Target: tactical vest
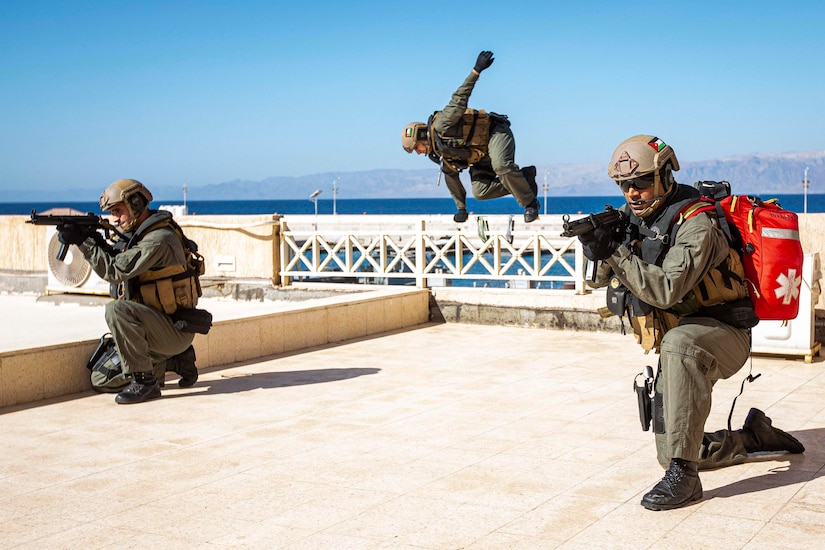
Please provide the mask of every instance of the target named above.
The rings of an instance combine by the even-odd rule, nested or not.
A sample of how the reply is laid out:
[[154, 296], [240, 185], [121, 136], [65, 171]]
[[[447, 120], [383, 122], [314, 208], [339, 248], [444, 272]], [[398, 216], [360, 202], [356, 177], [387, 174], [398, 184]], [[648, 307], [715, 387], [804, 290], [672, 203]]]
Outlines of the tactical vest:
[[487, 156], [491, 122], [490, 116], [486, 111], [467, 108], [461, 120], [461, 137], [450, 137], [439, 135], [434, 129], [434, 123], [441, 112], [437, 111], [428, 118], [428, 134], [430, 138], [430, 148], [435, 154], [431, 159], [438, 163], [438, 156], [446, 164], [457, 171], [465, 169]]
[[187, 265], [180, 264], [150, 269], [137, 277], [137, 291], [130, 293], [128, 299], [150, 306], [169, 315], [173, 314], [179, 309], [190, 309], [195, 308], [202, 293], [199, 277], [204, 273], [204, 259], [197, 251], [197, 244], [185, 237], [180, 227], [172, 218], [157, 222], [141, 233], [140, 238], [152, 231], [167, 227], [172, 230], [180, 240], [187, 258]]
[[[638, 340], [645, 350], [658, 349], [661, 339], [667, 331], [677, 325], [680, 318], [693, 315], [711, 317], [739, 328], [751, 328], [757, 321], [748, 294], [742, 262], [738, 252], [729, 244], [728, 256], [720, 264], [710, 269], [700, 282], [677, 303], [668, 310], [660, 310], [631, 294], [630, 305], [630, 320]], [[648, 263], [661, 266], [683, 222], [691, 217], [704, 213], [715, 217], [715, 205], [699, 200], [699, 192], [690, 186], [679, 185], [674, 196], [664, 210], [650, 226], [643, 224], [641, 219], [629, 212], [629, 226], [625, 242], [637, 257]]]

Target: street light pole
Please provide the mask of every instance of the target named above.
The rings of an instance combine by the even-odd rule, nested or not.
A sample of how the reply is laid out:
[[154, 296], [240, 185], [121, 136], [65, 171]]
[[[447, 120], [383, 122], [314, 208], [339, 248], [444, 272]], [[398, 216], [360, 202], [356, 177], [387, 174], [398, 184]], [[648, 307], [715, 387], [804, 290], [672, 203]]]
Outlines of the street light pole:
[[317, 231], [317, 227], [318, 205], [318, 195], [320, 195], [322, 191], [320, 189], [313, 192], [309, 197], [310, 201], [314, 202], [315, 219], [314, 222], [314, 230]]
[[804, 172], [803, 187], [803, 195], [804, 199], [803, 204], [803, 213], [807, 213], [807, 191], [809, 187], [808, 174], [809, 169], [810, 168], [806, 167]]
[[341, 178], [337, 177], [336, 177], [333, 182], [332, 186], [333, 202], [333, 215], [337, 215], [337, 193], [338, 195], [337, 181]]
[[549, 188], [549, 186], [547, 182], [547, 172], [545, 172], [544, 177], [543, 189], [544, 195], [544, 215], [547, 215], [547, 195]]
[[188, 215], [187, 202], [186, 203], [187, 196], [187, 185], [189, 182], [188, 180], [183, 186], [182, 190], [183, 192], [183, 211], [184, 215]]

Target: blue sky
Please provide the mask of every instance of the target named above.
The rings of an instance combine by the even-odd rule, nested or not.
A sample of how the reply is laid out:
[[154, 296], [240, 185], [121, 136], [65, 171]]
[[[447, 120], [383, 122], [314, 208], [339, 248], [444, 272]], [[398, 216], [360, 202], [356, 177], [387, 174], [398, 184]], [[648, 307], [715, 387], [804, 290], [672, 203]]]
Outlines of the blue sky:
[[232, 180], [391, 168], [416, 169], [433, 167], [428, 159], [404, 153], [399, 142], [402, 127], [443, 107], [471, 69], [480, 50], [493, 50], [496, 62], [480, 78], [470, 105], [509, 115], [518, 145], [516, 161], [520, 164], [607, 162], [616, 144], [636, 133], [653, 133], [673, 145], [682, 162], [753, 153], [779, 153], [825, 149], [825, 77], [821, 67], [825, 46], [825, 5], [821, 1], [611, 2], [500, 1], [402, 2], [389, 1], [54, 1], [4, 2], [0, 26], [0, 189], [47, 189], [61, 187], [101, 187], [120, 177], [135, 177], [150, 185], [201, 185]]

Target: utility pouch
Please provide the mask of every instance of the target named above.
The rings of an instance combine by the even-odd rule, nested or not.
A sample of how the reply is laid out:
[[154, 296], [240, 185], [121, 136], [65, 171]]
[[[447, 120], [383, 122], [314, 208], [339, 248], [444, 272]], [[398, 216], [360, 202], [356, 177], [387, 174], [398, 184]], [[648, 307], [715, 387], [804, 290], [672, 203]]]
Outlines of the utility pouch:
[[193, 308], [179, 308], [171, 317], [174, 323], [175, 328], [183, 332], [192, 333], [207, 334], [212, 326], [212, 314], [205, 310]]
[[610, 312], [622, 318], [626, 314], [627, 302], [629, 294], [629, 290], [623, 285], [617, 277], [613, 276], [610, 280], [606, 292], [606, 296], [607, 306]]
[[653, 349], [658, 354], [662, 340], [667, 331], [679, 324], [679, 318], [674, 314], [660, 310], [652, 310], [647, 315], [641, 316], [630, 316], [630, 322], [636, 336], [638, 342], [642, 347], [646, 354]]
[[634, 380], [634, 389], [637, 395], [640, 422], [643, 431], [649, 431], [652, 418], [652, 407], [654, 379], [652, 367], [646, 366], [643, 373], [637, 374]]

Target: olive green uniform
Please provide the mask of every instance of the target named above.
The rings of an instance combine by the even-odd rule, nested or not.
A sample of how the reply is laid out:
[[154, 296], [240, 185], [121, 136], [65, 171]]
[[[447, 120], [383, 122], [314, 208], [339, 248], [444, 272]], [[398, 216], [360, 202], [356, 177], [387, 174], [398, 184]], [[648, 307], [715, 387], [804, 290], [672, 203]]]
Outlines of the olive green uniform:
[[133, 234], [126, 234], [129, 239], [124, 250], [117, 252], [93, 239], [86, 239], [79, 247], [95, 272], [103, 279], [120, 288], [120, 298], [106, 304], [105, 318], [121, 359], [124, 373], [149, 373], [157, 369], [162, 376], [164, 360], [184, 352], [192, 343], [195, 334], [179, 331], [174, 325], [170, 317], [159, 310], [140, 303], [138, 298], [137, 277], [146, 271], [176, 265], [187, 266], [187, 256], [180, 238], [169, 227], [160, 227], [144, 233], [152, 225], [172, 217], [171, 213], [164, 211], [154, 211]]
[[[750, 354], [750, 333], [748, 329], [736, 328], [714, 318], [690, 316], [681, 319], [678, 326], [669, 330], [662, 339], [656, 389], [663, 397], [664, 432], [655, 435], [658, 461], [666, 468], [673, 457], [700, 463], [700, 468], [707, 469], [722, 466], [742, 460], [747, 454], [738, 433], [724, 430], [711, 434], [704, 434], [704, 426], [711, 409], [711, 394], [713, 385], [717, 380], [731, 377], [741, 369]], [[685, 220], [660, 265], [644, 262], [623, 245], [600, 266], [595, 286], [604, 286], [613, 272], [637, 298], [656, 308], [666, 310], [679, 302], [705, 275], [711, 268], [723, 262], [729, 251], [727, 239], [714, 220], [706, 215], [698, 215]]]
[[[515, 140], [508, 121], [503, 117], [491, 114], [491, 123], [488, 147], [488, 155], [470, 167], [473, 196], [479, 200], [488, 200], [512, 194], [520, 206], [525, 207], [533, 202], [536, 197], [515, 161]], [[461, 121], [468, 106], [469, 98], [480, 75], [472, 72], [454, 93], [450, 102], [439, 114], [433, 125], [433, 130], [440, 135], [447, 137], [462, 137]], [[466, 209], [466, 190], [460, 180], [458, 171], [444, 163], [443, 168], [447, 187], [458, 209]]]

